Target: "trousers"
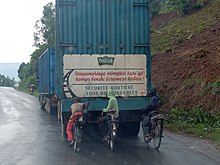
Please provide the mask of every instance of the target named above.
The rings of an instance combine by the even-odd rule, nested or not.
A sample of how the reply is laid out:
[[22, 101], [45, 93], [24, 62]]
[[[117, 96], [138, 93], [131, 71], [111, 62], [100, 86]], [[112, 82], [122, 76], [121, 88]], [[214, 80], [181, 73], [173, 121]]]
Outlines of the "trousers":
[[150, 134], [151, 122], [151, 115], [145, 115], [142, 121], [142, 125], [143, 133], [144, 135], [149, 134]]
[[75, 112], [73, 118], [69, 120], [67, 126], [66, 130], [67, 136], [67, 140], [71, 141], [72, 139], [73, 141], [73, 136], [72, 132], [74, 123], [77, 118], [78, 117], [83, 115], [82, 112]]

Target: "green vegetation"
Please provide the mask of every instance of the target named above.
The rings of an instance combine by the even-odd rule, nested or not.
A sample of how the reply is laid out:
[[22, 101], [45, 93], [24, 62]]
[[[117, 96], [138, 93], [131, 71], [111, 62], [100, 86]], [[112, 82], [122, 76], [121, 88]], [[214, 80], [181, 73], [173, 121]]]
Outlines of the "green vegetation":
[[204, 6], [203, 0], [150, 0], [151, 16], [156, 16], [160, 14], [169, 12], [175, 10], [176, 12], [176, 10], [183, 15], [187, 15], [188, 14], [199, 10], [203, 8]]
[[[193, 135], [199, 137], [208, 139], [220, 145], [220, 117], [219, 106], [220, 105], [216, 104], [216, 108], [213, 111], [215, 112], [208, 112], [203, 109], [199, 107], [196, 107], [192, 109], [188, 109], [174, 108], [171, 110], [167, 116], [166, 125], [167, 128], [173, 132], [182, 133]], [[204, 96], [211, 93], [212, 94], [216, 95], [220, 93], [220, 80], [210, 83], [206, 83], [207, 81], [199, 77], [193, 77], [189, 79], [186, 79], [183, 83], [184, 88], [189, 88], [194, 85], [201, 85], [201, 88], [198, 88], [197, 90], [198, 95]]]
[[150, 0], [151, 14], [151, 16], [155, 16], [159, 14], [162, 6], [162, 0]]
[[200, 77], [194, 76], [196, 77], [192, 77], [188, 79], [186, 79], [183, 83], [183, 85], [187, 85], [196, 84], [201, 84], [205, 82], [205, 81]]
[[192, 12], [199, 10], [203, 8], [203, 0], [196, 0], [198, 1], [192, 0], [165, 0], [165, 4], [167, 5], [164, 5], [168, 8], [173, 8], [179, 11], [179, 13], [184, 14], [182, 15], [186, 15]]
[[220, 80], [218, 80], [214, 82], [208, 84], [206, 89], [205, 90], [207, 93], [208, 91], [213, 93], [214, 94], [219, 94], [220, 92]]
[[191, 110], [181, 109], [172, 109], [167, 117], [166, 126], [169, 130], [176, 132], [180, 132], [190, 134], [209, 139], [217, 143], [218, 144], [220, 144], [220, 113], [211, 113], [207, 112], [200, 108], [195, 108]]
[[14, 87], [15, 83], [16, 83], [14, 77], [12, 81], [8, 76], [6, 78], [5, 76], [0, 74], [0, 86], [9, 87]]
[[[217, 102], [212, 112], [208, 112], [203, 109], [199, 107], [196, 107], [192, 109], [188, 109], [174, 108], [171, 110], [167, 116], [166, 124], [165, 125], [169, 130], [174, 132], [188, 134], [196, 136], [202, 138], [208, 139], [214, 142], [219, 145], [220, 145], [220, 118], [219, 105]], [[215, 95], [213, 96], [219, 97], [217, 96], [220, 92], [220, 80], [214, 81], [216, 82], [207, 83], [207, 81], [199, 77], [195, 76], [185, 80], [183, 83], [183, 85], [182, 89], [184, 90], [191, 87], [197, 85], [201, 87], [197, 89], [197, 94], [202, 96], [202, 97], [207, 95], [208, 94]]]
[[220, 19], [220, 10], [219, 5], [220, 7], [220, 1], [218, 0], [212, 0], [207, 6], [200, 11], [192, 14], [188, 16], [184, 16], [176, 20], [177, 21], [170, 22], [161, 26], [156, 29], [153, 29], [152, 32], [155, 31], [159, 32], [157, 33], [152, 33], [151, 38], [151, 44], [152, 54], [154, 54], [158, 52], [163, 52], [167, 50], [173, 49], [188, 38], [190, 36], [194, 37], [193, 36], [199, 33], [200, 33], [214, 24]]
[[41, 19], [36, 21], [35, 27], [36, 31], [34, 33], [34, 41], [33, 45], [37, 48], [36, 49], [31, 55], [30, 63], [29, 61], [27, 64], [23, 63], [19, 66], [18, 72], [18, 76], [21, 80], [20, 84], [19, 85], [19, 90], [26, 91], [28, 91], [29, 86], [32, 84], [37, 85], [36, 83], [38, 78], [38, 60], [40, 56], [46, 49], [50, 47], [54, 47], [55, 35], [55, 8], [53, 4], [54, 3], [48, 3], [48, 4], [44, 6], [43, 15]]

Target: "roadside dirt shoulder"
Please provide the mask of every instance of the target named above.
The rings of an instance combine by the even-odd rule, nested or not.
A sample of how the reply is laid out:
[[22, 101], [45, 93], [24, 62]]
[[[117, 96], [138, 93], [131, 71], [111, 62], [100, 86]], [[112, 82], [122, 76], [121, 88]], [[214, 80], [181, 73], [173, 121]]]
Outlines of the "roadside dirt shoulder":
[[158, 53], [153, 57], [152, 62], [152, 80], [153, 84], [157, 87], [159, 95], [162, 97], [163, 103], [163, 108], [168, 109], [174, 107], [191, 108], [197, 106], [201, 107], [208, 111], [220, 111], [220, 93], [214, 93], [208, 90], [208, 86], [209, 84], [220, 80], [220, 21], [216, 25], [211, 28], [206, 30], [201, 34], [190, 39], [179, 45], [176, 49], [171, 52]]

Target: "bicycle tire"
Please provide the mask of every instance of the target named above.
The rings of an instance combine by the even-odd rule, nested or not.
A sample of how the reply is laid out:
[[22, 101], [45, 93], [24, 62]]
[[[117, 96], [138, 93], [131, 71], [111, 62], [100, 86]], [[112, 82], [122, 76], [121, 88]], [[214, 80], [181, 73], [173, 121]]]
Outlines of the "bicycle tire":
[[81, 143], [82, 139], [82, 128], [77, 128], [79, 129], [78, 132], [78, 140], [77, 138], [78, 143]]
[[78, 141], [79, 127], [77, 126], [75, 126], [74, 139], [75, 137], [74, 141], [75, 140], [73, 148], [74, 152], [77, 152], [78, 142]]
[[77, 152], [77, 142], [75, 140], [73, 148], [74, 152]]
[[110, 138], [109, 143], [111, 151], [115, 150], [114, 149], [114, 141], [113, 128], [113, 123], [111, 123], [110, 134]]
[[154, 130], [154, 135], [152, 141], [153, 139], [153, 144], [155, 149], [159, 149], [159, 148], [161, 144], [162, 135], [163, 131], [163, 119], [159, 119], [161, 120], [155, 120], [154, 123], [155, 121]]
[[114, 140], [112, 139], [111, 138], [109, 143], [111, 151], [115, 150], [114, 149]]

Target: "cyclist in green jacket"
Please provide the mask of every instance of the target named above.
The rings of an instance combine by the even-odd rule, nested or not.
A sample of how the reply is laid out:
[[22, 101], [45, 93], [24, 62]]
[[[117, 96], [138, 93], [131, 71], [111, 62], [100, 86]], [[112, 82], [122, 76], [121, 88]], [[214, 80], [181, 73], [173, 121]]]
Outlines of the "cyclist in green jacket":
[[109, 114], [109, 111], [113, 110], [117, 111], [114, 114], [114, 118], [117, 119], [119, 118], [119, 116], [118, 103], [116, 98], [114, 94], [114, 91], [110, 89], [110, 90], [107, 91], [107, 96], [109, 99], [107, 108], [104, 108], [103, 111], [105, 115], [102, 115], [98, 120], [99, 127], [104, 137], [103, 140], [104, 142], [108, 136], [108, 130], [106, 129], [107, 127], [107, 122], [112, 119], [111, 118]]

